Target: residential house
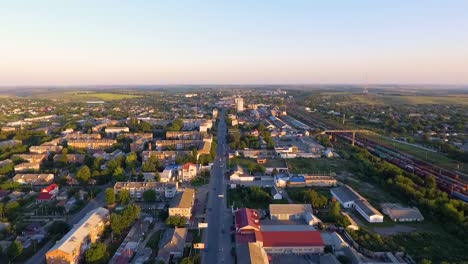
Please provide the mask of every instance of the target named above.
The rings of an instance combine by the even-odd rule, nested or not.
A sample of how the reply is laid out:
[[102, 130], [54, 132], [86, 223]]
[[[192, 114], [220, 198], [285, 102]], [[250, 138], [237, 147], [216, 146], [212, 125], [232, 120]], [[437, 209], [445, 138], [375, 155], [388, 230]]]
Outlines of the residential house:
[[186, 244], [186, 242], [188, 231], [186, 228], [179, 228], [167, 229], [162, 238], [160, 242], [160, 248], [158, 252], [157, 259], [165, 263], [169, 263], [170, 257], [178, 259], [182, 258]]
[[179, 175], [180, 179], [182, 179], [182, 181], [189, 181], [196, 177], [198, 173], [198, 169], [196, 164], [191, 163], [187, 163], [183, 165], [182, 164], [181, 169]]
[[178, 166], [174, 165], [169, 165], [167, 166], [166, 166], [162, 173], [160, 175], [160, 181], [163, 182], [173, 182], [175, 179], [176, 174]]
[[53, 200], [58, 194], [59, 192], [59, 187], [56, 183], [50, 185], [45, 188], [41, 189], [41, 191], [37, 199], [40, 202], [45, 202]]
[[283, 198], [282, 195], [282, 191], [277, 188], [278, 187], [275, 187], [271, 188], [271, 194], [274, 200], [281, 200]]

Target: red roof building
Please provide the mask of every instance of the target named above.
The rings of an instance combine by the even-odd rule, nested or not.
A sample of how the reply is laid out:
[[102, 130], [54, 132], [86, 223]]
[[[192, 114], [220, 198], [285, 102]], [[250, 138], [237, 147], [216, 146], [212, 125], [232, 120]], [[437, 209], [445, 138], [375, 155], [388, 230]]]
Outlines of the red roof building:
[[58, 185], [54, 183], [42, 189], [37, 199], [39, 200], [37, 201], [49, 201], [55, 198], [59, 191], [59, 187]]
[[240, 208], [242, 209], [238, 209], [235, 213], [235, 224], [236, 230], [238, 233], [245, 234], [253, 233], [260, 230], [259, 215], [258, 211], [253, 209], [245, 208]]
[[263, 231], [255, 231], [256, 242], [258, 243], [264, 248], [266, 252], [283, 253], [310, 254], [309, 253], [315, 254], [323, 253], [325, 245], [319, 231], [271, 231], [267, 232]]
[[189, 181], [191, 180], [197, 176], [197, 165], [192, 163], [187, 163], [183, 165], [182, 168], [180, 175], [181, 175], [182, 181]]

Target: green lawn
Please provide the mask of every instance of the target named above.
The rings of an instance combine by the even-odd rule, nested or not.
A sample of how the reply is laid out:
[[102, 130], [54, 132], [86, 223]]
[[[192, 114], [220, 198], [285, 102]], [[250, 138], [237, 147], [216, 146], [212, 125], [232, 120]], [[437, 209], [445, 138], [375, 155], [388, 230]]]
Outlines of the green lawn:
[[293, 159], [286, 159], [286, 161], [288, 168], [291, 173], [312, 174], [323, 174], [336, 173], [349, 170], [347, 169], [351, 164], [351, 162], [347, 160], [339, 158], [320, 158], [316, 159], [304, 158], [295, 158]]

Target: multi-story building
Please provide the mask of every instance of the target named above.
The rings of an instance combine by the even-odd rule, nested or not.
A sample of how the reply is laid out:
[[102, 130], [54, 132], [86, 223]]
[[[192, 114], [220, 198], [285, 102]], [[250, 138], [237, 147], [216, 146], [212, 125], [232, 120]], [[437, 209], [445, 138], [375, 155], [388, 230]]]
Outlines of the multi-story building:
[[26, 163], [21, 163], [17, 165], [14, 167], [14, 171], [17, 173], [22, 172], [36, 172], [40, 170], [40, 163], [36, 163], [24, 162]]
[[244, 103], [243, 98], [239, 97], [237, 97], [234, 99], [236, 106], [237, 112], [243, 112], [244, 110]]
[[15, 154], [14, 153], [13, 158], [18, 158], [28, 161], [26, 162], [35, 163], [40, 163], [46, 159], [47, 157], [47, 155], [45, 154]]
[[[85, 156], [86, 155], [80, 154], [67, 154], [67, 162], [73, 164], [83, 164]], [[58, 162], [62, 160], [63, 156], [63, 154], [55, 154], [53, 158], [54, 162]]]
[[181, 169], [179, 175], [180, 179], [182, 179], [182, 181], [189, 181], [196, 177], [198, 172], [197, 165], [192, 163], [187, 163], [183, 165], [182, 164]]
[[187, 218], [185, 219], [190, 219], [192, 215], [192, 208], [194, 204], [195, 194], [195, 190], [191, 188], [185, 188], [183, 192], [176, 195], [171, 202], [171, 206], [169, 208], [169, 216], [181, 216]]
[[164, 199], [172, 198], [176, 195], [178, 187], [178, 182], [171, 183], [155, 182], [117, 182], [114, 186], [114, 190], [117, 195], [122, 190], [128, 190], [130, 193], [130, 197], [135, 200], [143, 200], [143, 193], [148, 190], [154, 190], [157, 195], [157, 199], [161, 200]]
[[203, 133], [202, 133], [198, 131], [167, 131], [166, 134], [166, 139], [169, 140], [199, 140], [203, 139]]
[[43, 154], [47, 154], [53, 152], [57, 153], [61, 151], [62, 151], [63, 147], [61, 146], [46, 145], [42, 145], [40, 146], [31, 146], [29, 149], [30, 153]]
[[147, 161], [151, 156], [155, 156], [163, 165], [171, 165], [175, 164], [176, 159], [178, 155], [180, 155], [185, 156], [190, 154], [192, 152], [188, 151], [143, 151], [142, 154], [142, 158], [143, 162]]
[[62, 139], [73, 140], [96, 140], [101, 139], [101, 134], [96, 133], [94, 134], [90, 134], [72, 133], [68, 133], [70, 134], [66, 134]]
[[153, 134], [151, 133], [134, 133], [132, 134], [126, 134], [126, 137], [133, 139], [133, 141], [134, 142], [130, 143], [130, 150], [133, 152], [138, 152], [143, 151], [144, 147], [146, 143], [152, 140], [153, 136]]
[[77, 148], [92, 150], [103, 150], [110, 147], [118, 141], [114, 140], [107, 139], [93, 140], [95, 139], [89, 140], [85, 140], [80, 139], [76, 140], [70, 140], [68, 141], [68, 145], [72, 147]]
[[54, 179], [54, 175], [52, 174], [17, 174], [11, 179], [14, 179], [12, 180], [21, 184], [36, 185], [46, 185], [52, 183]]
[[46, 253], [46, 258], [47, 264], [78, 264], [84, 252], [89, 248], [90, 244], [96, 242], [104, 231], [105, 227], [109, 222], [109, 211], [106, 209], [101, 207], [89, 212], [88, 212], [86, 216], [79, 221], [61, 240], [57, 241], [55, 245]]
[[129, 128], [127, 127], [106, 127], [105, 129], [105, 133], [108, 134], [115, 134], [126, 133], [130, 132]]

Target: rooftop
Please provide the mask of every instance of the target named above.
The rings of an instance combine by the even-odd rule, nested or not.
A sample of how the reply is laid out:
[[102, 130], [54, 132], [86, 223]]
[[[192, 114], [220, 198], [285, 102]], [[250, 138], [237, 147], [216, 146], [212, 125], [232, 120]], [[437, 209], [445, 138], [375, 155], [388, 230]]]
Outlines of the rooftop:
[[312, 206], [309, 204], [270, 204], [269, 207], [270, 213], [271, 215], [282, 214], [291, 214], [289, 215], [298, 214], [303, 214], [306, 212], [312, 212]]
[[59, 250], [73, 255], [73, 251], [79, 249], [79, 248], [84, 240], [87, 239], [92, 229], [103, 222], [106, 221], [109, 215], [109, 211], [102, 207], [96, 209], [89, 212], [61, 239], [48, 251]]
[[259, 221], [259, 215], [257, 211], [257, 210], [246, 208], [240, 208], [242, 209], [238, 209], [235, 213], [235, 216], [236, 228], [242, 228], [246, 226], [250, 226], [256, 228], [257, 230], [260, 226]]
[[347, 185], [345, 185], [343, 186], [331, 189], [331, 193], [332, 192], [343, 202], [350, 202], [359, 200], [363, 199], [365, 199], [350, 187]]
[[255, 234], [257, 241], [263, 242], [263, 247], [291, 247], [314, 246], [324, 246], [323, 240], [319, 231], [281, 231], [277, 232], [267, 231], [264, 232], [256, 231]]
[[374, 215], [378, 215], [382, 216], [382, 214], [365, 200], [357, 200], [359, 201], [355, 201], [355, 205], [358, 207], [362, 210], [363, 210], [365, 214], [369, 216]]
[[195, 194], [195, 190], [191, 188], [185, 188], [183, 192], [176, 195], [171, 202], [171, 207], [184, 208], [189, 208], [193, 206], [194, 198]]

